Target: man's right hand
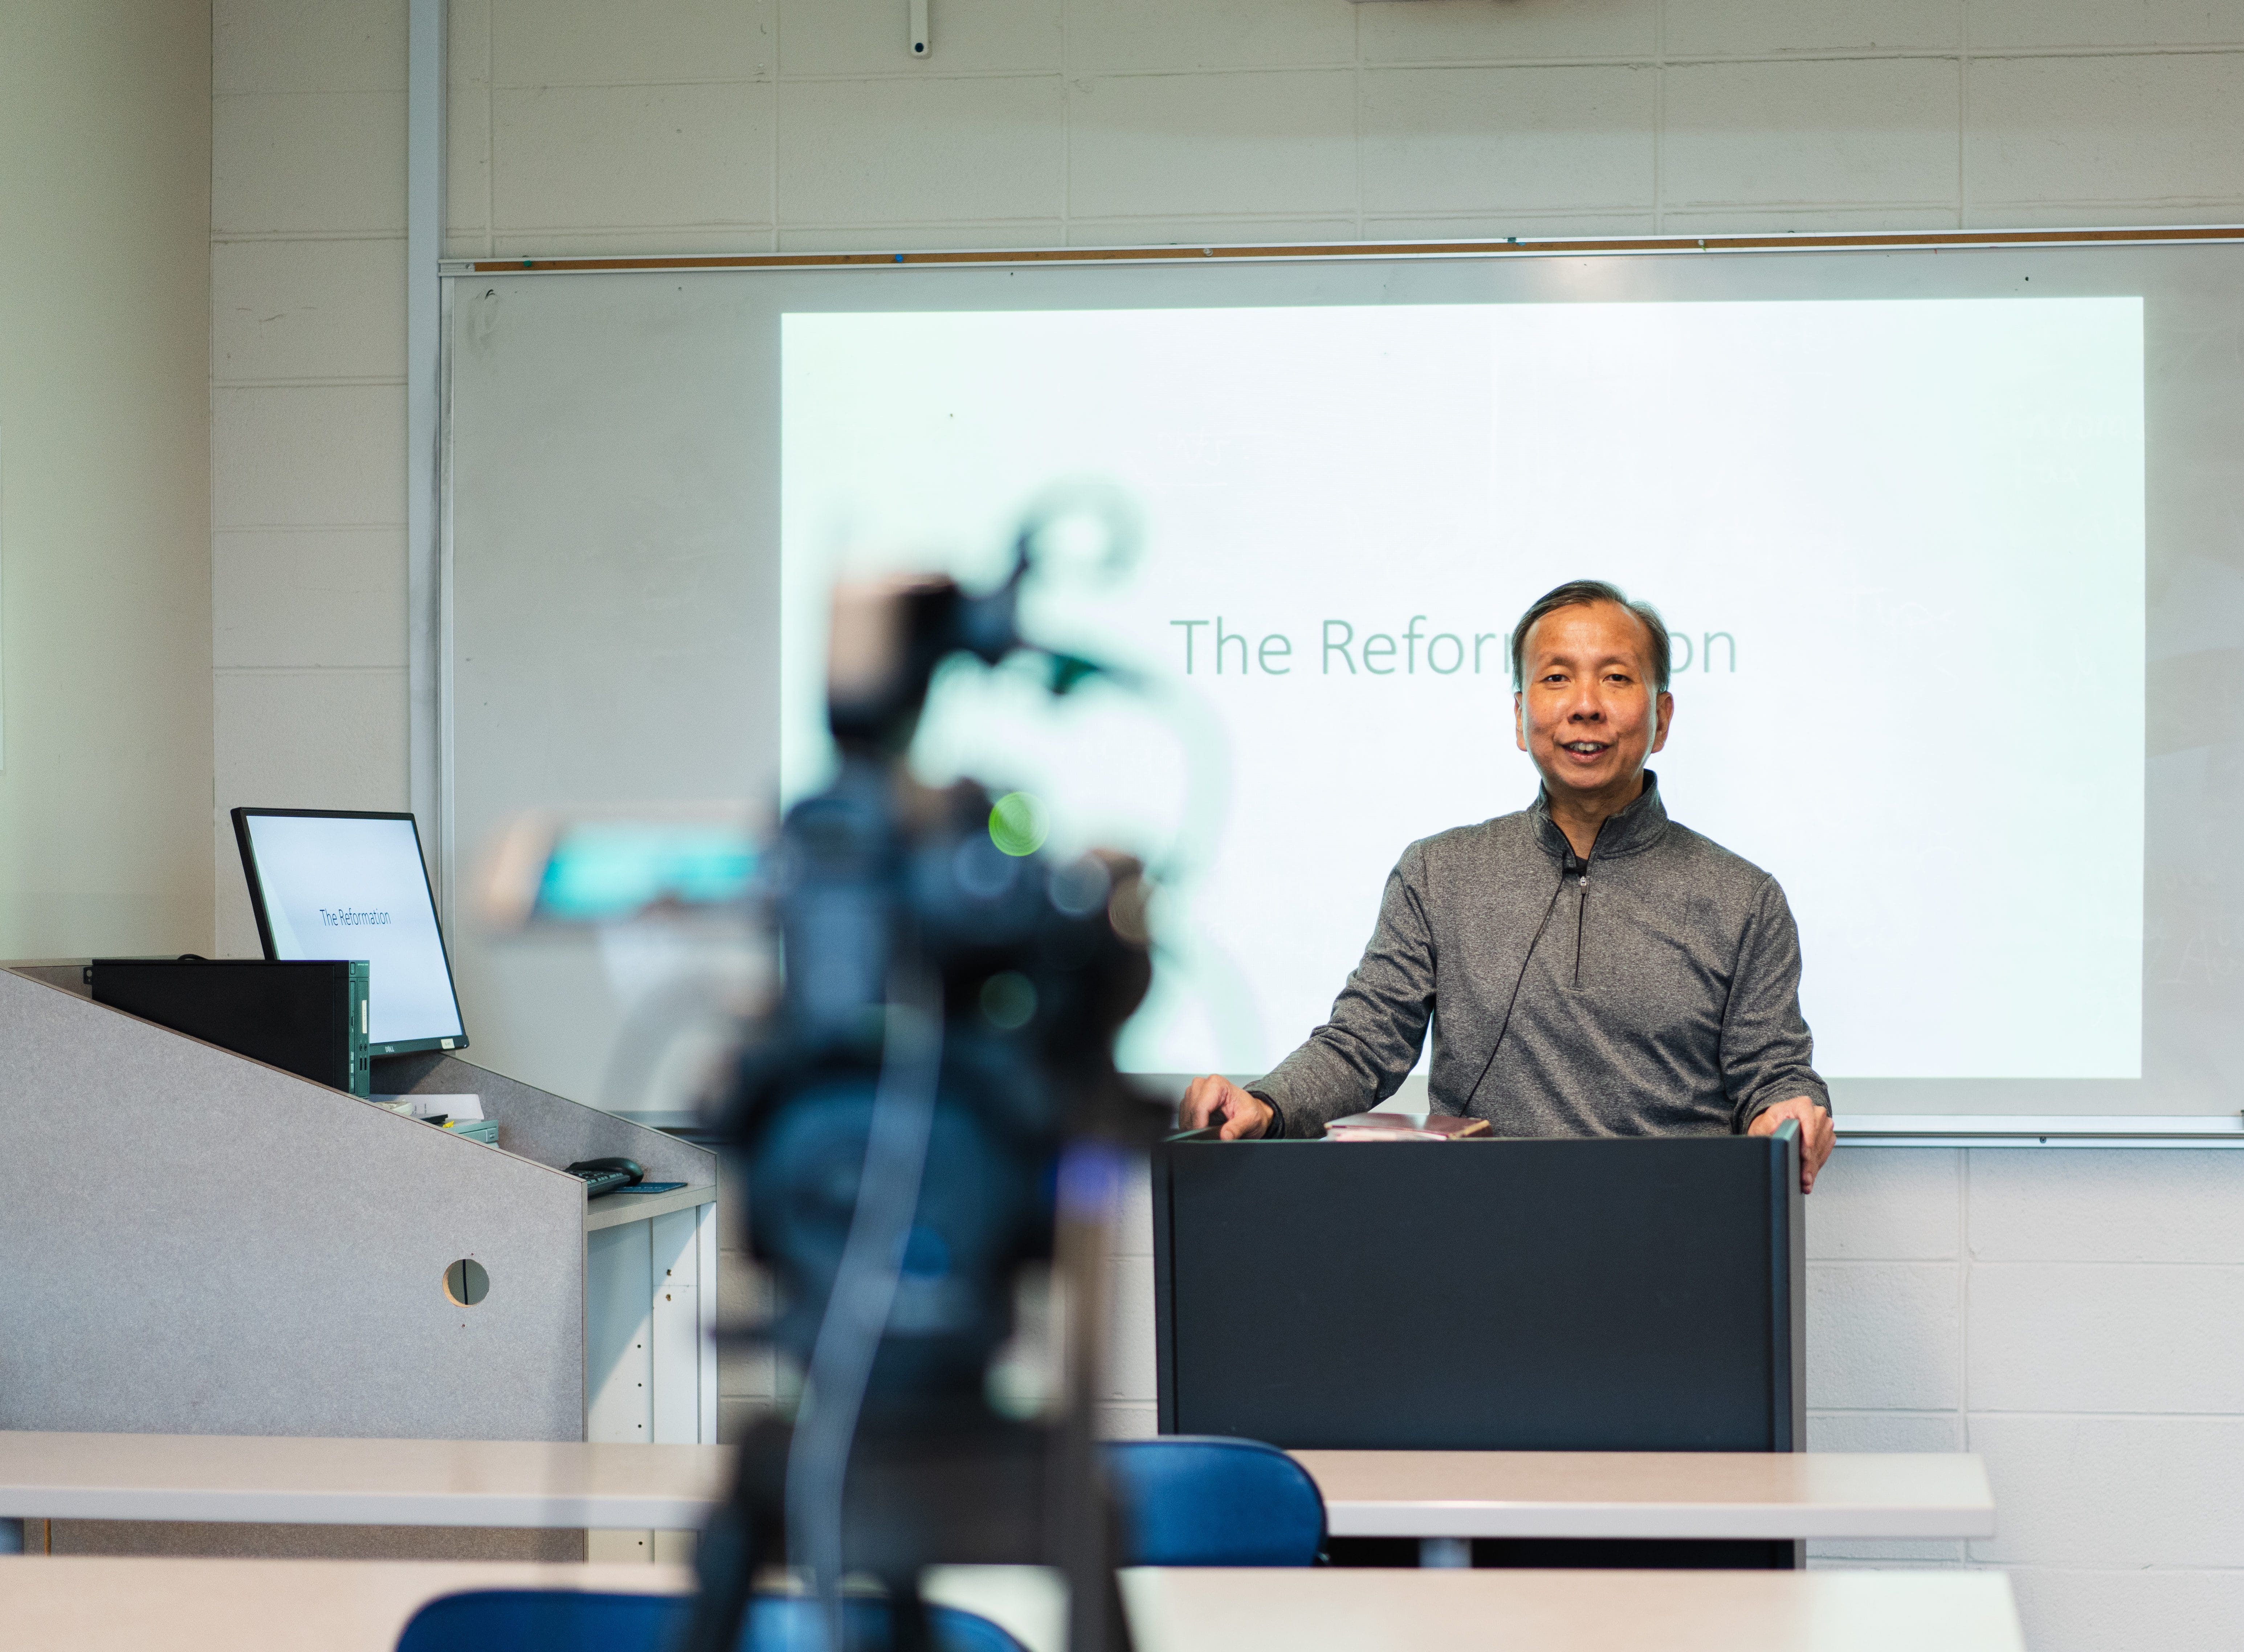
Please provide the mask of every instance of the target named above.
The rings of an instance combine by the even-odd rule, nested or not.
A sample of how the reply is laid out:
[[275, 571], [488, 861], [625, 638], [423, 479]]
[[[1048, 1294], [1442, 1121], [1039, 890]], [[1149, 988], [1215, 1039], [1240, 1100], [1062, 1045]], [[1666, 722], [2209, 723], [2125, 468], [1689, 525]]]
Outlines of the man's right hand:
[[1179, 1113], [1179, 1128], [1186, 1130], [1220, 1126], [1220, 1139], [1226, 1141], [1260, 1138], [1275, 1116], [1274, 1109], [1221, 1076], [1210, 1075], [1193, 1079], [1186, 1089]]

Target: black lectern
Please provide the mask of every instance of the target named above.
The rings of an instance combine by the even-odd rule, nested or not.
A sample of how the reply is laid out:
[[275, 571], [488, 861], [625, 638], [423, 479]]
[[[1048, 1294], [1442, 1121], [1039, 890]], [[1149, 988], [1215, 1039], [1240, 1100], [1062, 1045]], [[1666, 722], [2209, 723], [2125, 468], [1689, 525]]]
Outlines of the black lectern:
[[1160, 1431], [1240, 1435], [1296, 1448], [1788, 1451], [1804, 1448], [1802, 1210], [1795, 1129], [1774, 1137], [1220, 1143], [1197, 1131], [1163, 1143], [1152, 1159]]
[[[1152, 1156], [1159, 1414], [1161, 1433], [1240, 1435], [1297, 1449], [1792, 1451], [1804, 1449], [1804, 1255], [1797, 1126], [1787, 1123], [1774, 1137], [1220, 1143], [1206, 1130], [1171, 1137]], [[1481, 1539], [1472, 1546], [1477, 1565], [1798, 1566], [1794, 1542], [1615, 1542]], [[1408, 1541], [1336, 1539], [1333, 1556], [1344, 1563], [1408, 1563]]]

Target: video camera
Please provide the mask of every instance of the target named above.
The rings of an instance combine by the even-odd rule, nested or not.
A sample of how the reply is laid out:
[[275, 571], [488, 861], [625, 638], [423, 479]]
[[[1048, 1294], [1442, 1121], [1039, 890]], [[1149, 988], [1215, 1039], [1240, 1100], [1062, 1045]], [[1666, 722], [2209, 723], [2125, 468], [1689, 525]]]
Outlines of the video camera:
[[[1112, 1514], [1093, 1451], [1090, 1406], [1103, 1342], [1108, 1228], [1122, 1165], [1164, 1128], [1166, 1110], [1134, 1095], [1115, 1069], [1112, 1042], [1150, 983], [1146, 880], [1137, 860], [1104, 852], [1063, 862], [1044, 854], [1041, 806], [964, 782], [937, 791], [916, 782], [903, 760], [937, 669], [951, 658], [1039, 657], [1056, 695], [1103, 673], [1090, 661], [1031, 645], [1017, 623], [1019, 594], [1051, 518], [1034, 516], [1018, 534], [1010, 577], [983, 596], [938, 576], [847, 583], [835, 595], [828, 669], [829, 720], [841, 764], [830, 786], [790, 808], [754, 879], [781, 940], [784, 986], [749, 1031], [717, 1124], [722, 1150], [747, 1195], [749, 1247], [776, 1285], [778, 1311], [757, 1332], [805, 1374], [795, 1418], [760, 1421], [741, 1446], [736, 1484], [699, 1549], [701, 1590], [689, 1652], [733, 1652], [759, 1571], [781, 1564], [813, 1581], [827, 1602], [825, 1652], [845, 1652], [842, 1580], [869, 1575], [886, 1588], [896, 1652], [928, 1642], [916, 1576], [929, 1563], [1028, 1562], [1062, 1567], [1070, 1577], [1071, 1652], [1114, 1652], [1128, 1641], [1115, 1585]], [[991, 1362], [1013, 1332], [1017, 1276], [1049, 1261], [1068, 1310], [1065, 1396], [1057, 1415], [1025, 1420], [1003, 1413], [989, 1398]]]

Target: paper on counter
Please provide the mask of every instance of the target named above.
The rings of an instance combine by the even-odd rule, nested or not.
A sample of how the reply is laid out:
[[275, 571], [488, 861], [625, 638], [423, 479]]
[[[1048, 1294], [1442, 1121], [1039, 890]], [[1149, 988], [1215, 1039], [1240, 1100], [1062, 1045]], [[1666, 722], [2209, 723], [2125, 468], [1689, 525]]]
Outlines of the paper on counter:
[[483, 1116], [479, 1094], [446, 1094], [375, 1095], [368, 1098], [378, 1103], [410, 1103], [410, 1116], [423, 1118], [442, 1115], [453, 1118], [481, 1120]]

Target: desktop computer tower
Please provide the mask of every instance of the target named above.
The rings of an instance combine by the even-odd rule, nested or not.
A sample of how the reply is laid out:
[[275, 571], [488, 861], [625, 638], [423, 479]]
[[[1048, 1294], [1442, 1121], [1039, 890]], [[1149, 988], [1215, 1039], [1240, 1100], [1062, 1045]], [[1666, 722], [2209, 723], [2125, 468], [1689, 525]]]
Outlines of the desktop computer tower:
[[128, 959], [96, 959], [85, 972], [94, 1001], [361, 1097], [369, 1095], [368, 1014], [369, 964], [364, 961], [288, 961]]

